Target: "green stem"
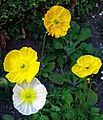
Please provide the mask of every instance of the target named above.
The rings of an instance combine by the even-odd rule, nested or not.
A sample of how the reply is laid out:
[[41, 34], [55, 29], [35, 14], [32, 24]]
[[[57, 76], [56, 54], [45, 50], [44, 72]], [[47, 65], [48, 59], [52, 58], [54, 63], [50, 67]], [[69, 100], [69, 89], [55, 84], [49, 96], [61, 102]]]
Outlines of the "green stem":
[[44, 54], [44, 50], [46, 37], [46, 33], [45, 33], [43, 41], [42, 51], [41, 56], [41, 61], [42, 61]]
[[57, 4], [58, 7], [60, 1], [58, 1]]
[[90, 91], [93, 83], [96, 83], [94, 81], [90, 83], [90, 85], [87, 98], [87, 103], [88, 103], [90, 95]]
[[[42, 51], [41, 54], [41, 61], [40, 59], [41, 63], [39, 64], [41, 64], [40, 69], [42, 68], [42, 66], [44, 54], [45, 43], [46, 37], [46, 32], [43, 39]], [[40, 74], [39, 79], [41, 79], [41, 72], [40, 70]]]

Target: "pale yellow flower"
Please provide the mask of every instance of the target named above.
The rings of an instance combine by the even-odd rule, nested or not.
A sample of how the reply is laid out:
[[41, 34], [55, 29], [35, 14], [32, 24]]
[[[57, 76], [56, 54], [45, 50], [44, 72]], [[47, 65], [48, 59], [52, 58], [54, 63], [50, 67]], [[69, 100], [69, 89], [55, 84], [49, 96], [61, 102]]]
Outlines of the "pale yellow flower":
[[37, 52], [32, 49], [33, 48], [28, 47], [24, 47], [19, 50], [13, 50], [9, 52], [6, 56], [4, 60], [4, 69], [6, 72], [10, 72], [6, 75], [6, 77], [9, 81], [13, 83], [13, 82], [22, 83], [25, 79], [28, 82], [30, 82], [33, 78], [38, 72], [39, 70], [40, 62], [37, 61], [38, 57], [37, 56]]
[[68, 30], [70, 27], [71, 14], [70, 14], [69, 10], [68, 10], [61, 6], [52, 6], [54, 7], [50, 7], [52, 8], [46, 12], [48, 13], [45, 14], [44, 20], [43, 18], [44, 22], [44, 25], [47, 30], [48, 34], [48, 35], [55, 36], [55, 38], [60, 38], [58, 37], [65, 36], [66, 35]]
[[42, 109], [45, 104], [46, 100], [47, 91], [44, 85], [40, 83], [40, 82], [37, 78], [33, 78], [31, 82], [29, 83], [28, 83], [25, 81], [24, 81], [20, 84], [16, 84], [13, 89], [13, 102], [14, 106], [21, 114], [25, 115], [29, 115], [37, 113], [40, 109]]
[[92, 74], [97, 74], [102, 64], [101, 60], [97, 57], [95, 57], [91, 55], [83, 55], [85, 56], [80, 56], [82, 57], [78, 58], [77, 62], [72, 68], [72, 72], [78, 76], [78, 77], [83, 78], [84, 78]]

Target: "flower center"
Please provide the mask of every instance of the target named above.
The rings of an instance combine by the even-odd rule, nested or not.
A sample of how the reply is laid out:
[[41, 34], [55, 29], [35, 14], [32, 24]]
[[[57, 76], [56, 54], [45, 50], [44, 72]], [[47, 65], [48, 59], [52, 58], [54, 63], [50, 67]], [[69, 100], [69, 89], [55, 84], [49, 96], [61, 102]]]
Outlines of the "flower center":
[[34, 90], [30, 89], [27, 89], [23, 90], [21, 94], [21, 98], [24, 102], [29, 103], [33, 102], [35, 100], [36, 96], [36, 92]]
[[86, 69], [89, 69], [89, 67], [86, 67]]
[[53, 22], [54, 24], [58, 24], [59, 23], [59, 19], [54, 19]]
[[25, 64], [21, 64], [20, 67], [23, 68], [25, 67]]
[[29, 98], [32, 96], [28, 93], [27, 95], [26, 93], [26, 97]]

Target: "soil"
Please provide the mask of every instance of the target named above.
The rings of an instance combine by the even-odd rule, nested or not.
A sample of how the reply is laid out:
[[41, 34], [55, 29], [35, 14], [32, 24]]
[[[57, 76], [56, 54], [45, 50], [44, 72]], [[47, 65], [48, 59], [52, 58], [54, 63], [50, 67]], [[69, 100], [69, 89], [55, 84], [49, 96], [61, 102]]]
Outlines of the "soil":
[[22, 120], [20, 119], [24, 116], [18, 112], [14, 107], [12, 103], [8, 101], [0, 101], [0, 120], [2, 120], [3, 115], [5, 114], [12, 115], [10, 116], [14, 117], [15, 120]]
[[[93, 37], [92, 37], [90, 42], [92, 43], [94, 47], [98, 50], [101, 48], [103, 48], [103, 43], [102, 39], [103, 39], [101, 35], [101, 31], [100, 26], [103, 25], [103, 16], [101, 16], [99, 15], [102, 10], [103, 12], [103, 3], [97, 3], [100, 5], [98, 9], [96, 10], [98, 11], [91, 12], [88, 17], [88, 21], [93, 35]], [[100, 109], [100, 113], [103, 113], [103, 80], [101, 80], [101, 76], [103, 76], [102, 74], [100, 74], [99, 79], [95, 81], [97, 85], [98, 86], [96, 86], [98, 91], [97, 92], [99, 99], [97, 104]], [[101, 52], [101, 57], [103, 57], [103, 52]], [[103, 68], [101, 68], [101, 71], [103, 71]]]

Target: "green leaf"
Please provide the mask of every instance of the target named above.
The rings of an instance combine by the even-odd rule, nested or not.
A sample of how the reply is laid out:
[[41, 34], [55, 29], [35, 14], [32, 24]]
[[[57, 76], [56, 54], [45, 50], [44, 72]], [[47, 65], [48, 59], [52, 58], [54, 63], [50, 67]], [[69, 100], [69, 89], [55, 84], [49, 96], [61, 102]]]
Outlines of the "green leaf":
[[41, 115], [39, 119], [40, 120], [49, 120], [49, 118], [45, 115]]
[[58, 112], [59, 110], [60, 112], [60, 108], [57, 106], [52, 105], [52, 109], [51, 107], [52, 111]]
[[50, 55], [46, 56], [45, 59], [45, 64], [49, 64], [47, 63], [50, 62], [54, 60], [56, 59], [54, 58], [58, 57], [53, 54]]
[[2, 119], [5, 120], [14, 120], [14, 118], [10, 115], [6, 114], [4, 115], [3, 115]]
[[59, 42], [55, 42], [54, 44], [54, 48], [57, 49], [62, 49], [63, 47], [63, 45]]
[[95, 105], [98, 101], [98, 95], [92, 90], [90, 90], [90, 95], [88, 92], [89, 95], [88, 100], [88, 104], [91, 105]]
[[60, 114], [59, 114], [56, 112], [51, 112], [50, 114], [52, 118], [52, 120], [61, 120]]
[[61, 67], [63, 67], [64, 62], [63, 57], [64, 56], [59, 56], [59, 58], [57, 60], [58, 65]]
[[80, 47], [81, 49], [85, 50], [89, 53], [91, 54], [95, 54], [96, 50], [93, 46], [92, 44], [82, 43], [81, 42]]
[[83, 28], [78, 36], [77, 41], [74, 46], [75, 46], [80, 43], [80, 42], [85, 40], [93, 36], [89, 28]]
[[94, 115], [99, 115], [99, 113], [100, 109], [96, 107], [91, 107], [91, 114]]
[[34, 114], [33, 114], [29, 116], [29, 120], [39, 120], [40, 114], [38, 113]]
[[66, 93], [63, 94], [63, 99], [65, 100], [66, 104], [70, 106], [71, 102], [73, 102], [73, 97], [72, 97], [71, 93], [66, 92]]
[[70, 58], [73, 62], [77, 62], [76, 61], [79, 57], [83, 55], [82, 51], [80, 50], [76, 50], [70, 57]]
[[53, 82], [57, 84], [63, 84], [64, 80], [63, 79], [62, 74], [55, 73], [51, 73], [50, 75], [49, 73], [49, 79]]
[[79, 41], [83, 41], [93, 36], [89, 28], [83, 28], [81, 31], [79, 37], [78, 35], [78, 39]]
[[75, 21], [71, 21], [72, 32], [74, 33], [74, 34], [79, 32], [80, 28], [80, 27]]
[[65, 111], [65, 114], [66, 120], [77, 120], [76, 117], [77, 119], [77, 115], [75, 109], [70, 108], [72, 107], [67, 107], [69, 108]]
[[41, 74], [46, 78], [48, 77], [48, 73], [47, 73], [44, 71], [45, 72]]
[[72, 54], [74, 51], [75, 53], [75, 47], [72, 47], [70, 48], [66, 46], [65, 45], [64, 49], [68, 56]]
[[2, 60], [0, 60], [0, 66], [2, 66]]
[[52, 63], [48, 63], [45, 69], [47, 69], [49, 71], [53, 70], [55, 67], [55, 62], [50, 62]]

